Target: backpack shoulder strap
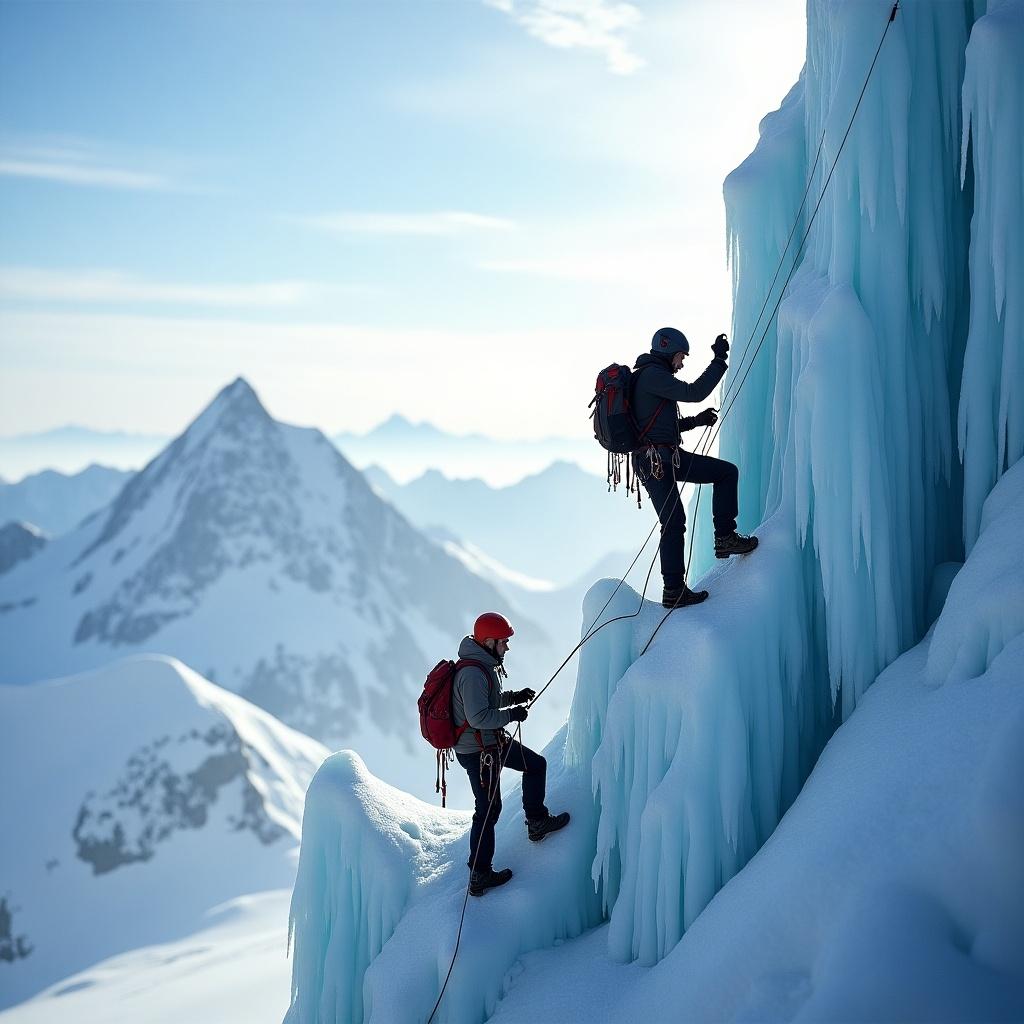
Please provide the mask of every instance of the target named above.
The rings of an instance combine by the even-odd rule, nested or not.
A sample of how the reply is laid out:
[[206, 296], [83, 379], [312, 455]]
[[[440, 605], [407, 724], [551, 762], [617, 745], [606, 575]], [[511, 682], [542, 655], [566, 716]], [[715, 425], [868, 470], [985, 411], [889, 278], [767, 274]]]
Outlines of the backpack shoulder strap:
[[[476, 659], [467, 658], [465, 659], [460, 659], [456, 662], [454, 672], [458, 672], [462, 668], [471, 666], [479, 668], [487, 677], [487, 685], [490, 690], [491, 682], [488, 666]], [[482, 734], [480, 730], [474, 730], [474, 734], [481, 752], [485, 749]], [[469, 728], [468, 722], [462, 727], [463, 731]]]
[[463, 659], [459, 659], [455, 664], [455, 672], [467, 666], [474, 666], [479, 668], [485, 672], [488, 672], [488, 667], [482, 662], [478, 660], [470, 658]]
[[[663, 399], [658, 405], [653, 413], [642, 428], [637, 423], [638, 435], [637, 440], [642, 441], [650, 431], [660, 414], [668, 403], [668, 399]], [[631, 381], [631, 392], [634, 397], [636, 382], [642, 372], [647, 369], [657, 364], [651, 363], [647, 363], [643, 366], [633, 370]]]

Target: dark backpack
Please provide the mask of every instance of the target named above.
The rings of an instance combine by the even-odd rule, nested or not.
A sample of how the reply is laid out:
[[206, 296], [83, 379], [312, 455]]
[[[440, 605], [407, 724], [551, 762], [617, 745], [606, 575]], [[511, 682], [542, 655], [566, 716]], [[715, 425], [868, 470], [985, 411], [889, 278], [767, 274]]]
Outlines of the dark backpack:
[[626, 461], [626, 495], [636, 491], [638, 508], [641, 501], [639, 484], [630, 479], [630, 454], [642, 448], [644, 440], [668, 400], [663, 400], [645, 424], [639, 424], [634, 413], [632, 401], [636, 380], [646, 367], [634, 372], [627, 365], [611, 364], [598, 374], [594, 398], [590, 404], [594, 407], [591, 414], [595, 438], [608, 453], [607, 468], [607, 479], [609, 490], [616, 490], [622, 479], [622, 462]]
[[590, 405], [594, 407], [591, 414], [595, 437], [601, 446], [610, 453], [624, 455], [637, 451], [643, 446], [643, 441], [665, 404], [664, 399], [644, 425], [639, 424], [633, 410], [632, 397], [636, 379], [646, 366], [635, 374], [627, 365], [611, 364], [598, 374], [595, 389], [595, 395]]
[[469, 723], [457, 727], [454, 721], [453, 702], [453, 686], [456, 672], [465, 666], [474, 665], [487, 672], [487, 667], [481, 662], [470, 659], [464, 659], [454, 662], [446, 659], [439, 662], [428, 674], [422, 693], [418, 700], [421, 734], [436, 750], [437, 773], [435, 791], [442, 794], [442, 807], [446, 807], [446, 792], [445, 769], [455, 755], [453, 749]]

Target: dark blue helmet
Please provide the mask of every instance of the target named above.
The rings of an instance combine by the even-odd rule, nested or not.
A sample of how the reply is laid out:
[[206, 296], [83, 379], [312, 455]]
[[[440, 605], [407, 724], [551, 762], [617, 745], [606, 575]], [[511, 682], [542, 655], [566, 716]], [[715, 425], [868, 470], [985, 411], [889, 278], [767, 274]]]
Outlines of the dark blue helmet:
[[689, 344], [685, 335], [677, 329], [672, 327], [663, 327], [656, 332], [652, 338], [651, 349], [652, 353], [658, 353], [670, 356], [678, 352], [689, 355]]

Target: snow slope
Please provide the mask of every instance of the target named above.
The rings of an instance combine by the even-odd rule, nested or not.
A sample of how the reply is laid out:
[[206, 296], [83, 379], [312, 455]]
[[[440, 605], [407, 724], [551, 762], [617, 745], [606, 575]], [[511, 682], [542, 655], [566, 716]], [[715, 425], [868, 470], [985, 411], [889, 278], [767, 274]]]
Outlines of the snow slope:
[[289, 891], [277, 890], [238, 897], [212, 908], [197, 919], [197, 930], [183, 938], [119, 954], [59, 981], [35, 997], [0, 1014], [1, 1024], [50, 1024], [57, 1019], [92, 1024], [279, 1024], [287, 1008], [289, 963], [284, 954]]
[[109, 956], [149, 944], [176, 940], [198, 930], [211, 908], [237, 896], [289, 886], [293, 878], [304, 791], [327, 752], [319, 743], [286, 727], [236, 695], [224, 691], [172, 658], [149, 656], [123, 659], [96, 672], [28, 687], [0, 687], [0, 718], [5, 726], [0, 749], [0, 821], [5, 823], [0, 856], [0, 899], [8, 916], [8, 935], [0, 935], [0, 1007], [10, 1005]]
[[[426, 796], [433, 788], [433, 759], [418, 733], [415, 700], [427, 672], [441, 657], [450, 656], [481, 610], [503, 608], [499, 592], [416, 531], [402, 516], [380, 499], [319, 431], [274, 422], [241, 378], [224, 389], [185, 432], [128, 482], [111, 504], [0, 578], [0, 683], [21, 684], [96, 667], [126, 653], [154, 651], [178, 657], [221, 686], [241, 694], [287, 723], [333, 746], [356, 746], [378, 773]], [[551, 661], [542, 629], [519, 617], [514, 678], [521, 679]]]

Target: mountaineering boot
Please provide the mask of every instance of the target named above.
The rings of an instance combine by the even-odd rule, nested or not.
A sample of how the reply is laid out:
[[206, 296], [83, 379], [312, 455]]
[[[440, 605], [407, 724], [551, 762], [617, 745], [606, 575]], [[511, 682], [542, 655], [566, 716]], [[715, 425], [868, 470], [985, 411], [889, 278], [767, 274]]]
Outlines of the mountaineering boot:
[[533, 820], [527, 820], [528, 836], [531, 842], [540, 842], [550, 833], [560, 830], [568, 824], [570, 816], [567, 811], [554, 816], [548, 814], [545, 818]]
[[709, 592], [705, 590], [694, 592], [684, 584], [680, 587], [665, 587], [663, 591], [662, 606], [668, 609], [698, 604], [707, 599]]
[[490, 869], [483, 871], [471, 871], [469, 891], [472, 896], [477, 897], [482, 896], [487, 890], [505, 885], [514, 875], [509, 867], [496, 871]]
[[728, 534], [715, 537], [715, 557], [721, 559], [727, 558], [733, 555], [741, 555], [751, 553], [758, 545], [758, 538], [754, 536], [745, 536], [734, 531]]

